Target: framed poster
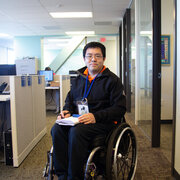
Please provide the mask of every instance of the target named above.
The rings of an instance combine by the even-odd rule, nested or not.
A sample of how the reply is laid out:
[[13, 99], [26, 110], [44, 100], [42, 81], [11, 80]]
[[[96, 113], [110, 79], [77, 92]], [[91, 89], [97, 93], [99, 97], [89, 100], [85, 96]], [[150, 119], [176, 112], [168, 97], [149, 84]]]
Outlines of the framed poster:
[[170, 65], [170, 35], [162, 35], [161, 38], [161, 64], [168, 65]]

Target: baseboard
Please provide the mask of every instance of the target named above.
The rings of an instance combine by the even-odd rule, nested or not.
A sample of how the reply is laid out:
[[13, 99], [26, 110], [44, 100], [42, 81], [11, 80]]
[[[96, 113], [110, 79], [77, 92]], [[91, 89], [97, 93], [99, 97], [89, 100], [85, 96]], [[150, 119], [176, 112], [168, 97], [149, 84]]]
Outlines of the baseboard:
[[161, 120], [161, 124], [172, 124], [173, 122], [173, 120], [171, 119], [163, 120], [165, 119]]
[[[138, 125], [151, 125], [152, 124], [152, 120], [139, 120], [138, 123]], [[173, 124], [173, 120], [171, 119], [166, 119], [168, 120], [164, 119], [160, 121], [160, 124]]]
[[178, 180], [180, 179], [180, 175], [175, 169], [174, 167], [173, 172], [173, 174], [175, 179]]
[[[138, 126], [139, 125], [147, 124], [145, 125], [149, 124], [152, 124], [152, 120], [139, 120], [138, 122]], [[173, 122], [173, 120], [171, 119], [163, 119], [159, 122], [161, 122], [161, 124], [172, 124]]]

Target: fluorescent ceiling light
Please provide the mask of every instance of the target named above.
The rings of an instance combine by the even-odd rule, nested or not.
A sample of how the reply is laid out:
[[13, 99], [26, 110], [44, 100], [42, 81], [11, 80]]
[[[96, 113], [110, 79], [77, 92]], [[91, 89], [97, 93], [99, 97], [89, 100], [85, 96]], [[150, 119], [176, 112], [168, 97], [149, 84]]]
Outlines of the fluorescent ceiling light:
[[48, 42], [68, 42], [72, 39], [55, 39], [51, 38], [53, 39], [48, 39]]
[[68, 35], [93, 35], [96, 33], [93, 31], [70, 31], [68, 32], [64, 32]]
[[50, 15], [54, 18], [92, 18], [92, 12], [51, 12]]

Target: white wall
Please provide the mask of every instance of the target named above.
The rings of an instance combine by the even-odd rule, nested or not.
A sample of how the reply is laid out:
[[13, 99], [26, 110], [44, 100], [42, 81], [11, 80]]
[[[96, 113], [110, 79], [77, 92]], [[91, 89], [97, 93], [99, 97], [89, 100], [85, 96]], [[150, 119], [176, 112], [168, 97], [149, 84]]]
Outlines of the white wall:
[[170, 43], [170, 54], [171, 52], [170, 61], [170, 65], [162, 65], [161, 68], [162, 73], [161, 86], [161, 119], [165, 119], [165, 120], [174, 118], [173, 117], [173, 62], [173, 55], [174, 49], [173, 45], [174, 35], [173, 37], [174, 31], [174, 18], [173, 14], [174, 8], [174, 0], [164, 0], [161, 2], [162, 10], [161, 12], [162, 16], [162, 21], [161, 28], [162, 35], [170, 35], [171, 42]]
[[104, 43], [103, 44], [105, 45], [106, 49], [106, 59], [104, 65], [110, 69], [111, 71], [117, 75], [117, 60], [116, 62], [117, 56], [116, 41], [117, 40], [108, 40]]
[[180, 46], [180, 34], [178, 33], [180, 30], [180, 1], [178, 0], [177, 1], [177, 45], [176, 49], [177, 53], [177, 77], [176, 99], [176, 118], [175, 139], [175, 164], [174, 166], [176, 171], [180, 174], [180, 142], [179, 138], [180, 136], [180, 104], [180, 93], [177, 92], [180, 92], [180, 71], [178, 69], [180, 69], [180, 50], [179, 52]]

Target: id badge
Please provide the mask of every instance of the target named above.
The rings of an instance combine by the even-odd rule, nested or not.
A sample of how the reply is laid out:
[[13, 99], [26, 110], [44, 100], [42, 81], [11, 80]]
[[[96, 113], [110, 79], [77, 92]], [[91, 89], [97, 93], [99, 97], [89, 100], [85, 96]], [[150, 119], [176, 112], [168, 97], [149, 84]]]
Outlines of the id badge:
[[78, 110], [79, 115], [81, 115], [89, 113], [88, 103], [86, 97], [84, 100], [80, 101], [77, 102]]

